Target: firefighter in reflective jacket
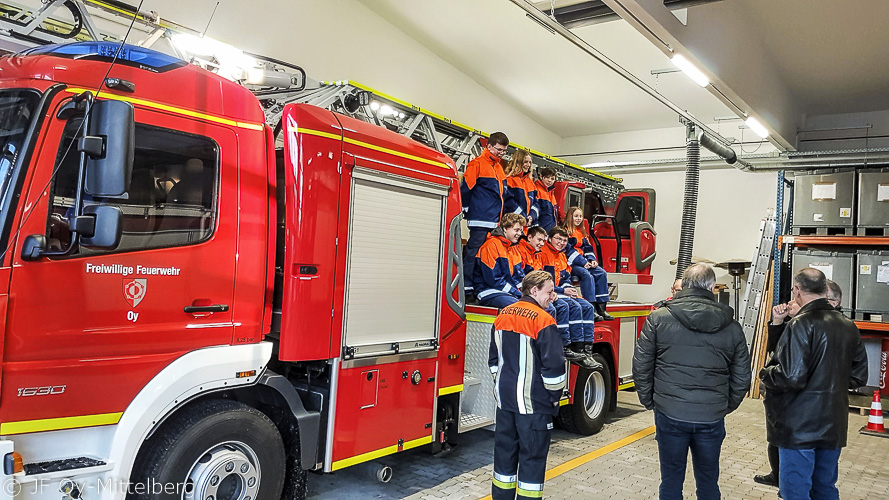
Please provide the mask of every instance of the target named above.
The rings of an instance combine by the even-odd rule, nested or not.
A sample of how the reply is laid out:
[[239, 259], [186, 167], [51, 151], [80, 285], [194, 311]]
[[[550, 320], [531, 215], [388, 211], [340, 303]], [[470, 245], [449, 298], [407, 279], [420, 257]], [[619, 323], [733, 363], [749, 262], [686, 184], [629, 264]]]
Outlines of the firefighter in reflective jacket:
[[531, 226], [537, 218], [536, 193], [537, 189], [531, 175], [531, 171], [533, 163], [531, 154], [527, 151], [519, 149], [515, 151], [505, 170], [508, 196], [504, 201], [504, 212], [517, 213], [527, 218], [527, 225]]
[[474, 270], [477, 252], [484, 243], [489, 232], [496, 228], [503, 213], [504, 200], [508, 195], [506, 188], [506, 177], [500, 162], [509, 145], [508, 137], [501, 132], [495, 132], [489, 137], [486, 150], [479, 156], [468, 163], [461, 184], [461, 195], [464, 217], [467, 221], [469, 237], [464, 248], [464, 285], [467, 293], [472, 293], [475, 275]]
[[555, 290], [559, 298], [569, 303], [569, 323], [567, 331], [562, 331], [562, 339], [566, 349], [566, 357], [573, 361], [573, 353], [587, 354], [589, 362], [581, 365], [595, 370], [602, 369], [601, 364], [591, 358], [594, 352], [593, 344], [595, 340], [595, 311], [593, 306], [586, 300], [578, 295], [570, 280], [570, 268], [563, 250], [567, 240], [567, 234], [562, 228], [557, 226], [550, 231], [549, 240], [543, 247], [540, 253], [540, 260], [545, 270], [553, 276], [557, 283]]
[[564, 250], [571, 268], [571, 274], [580, 278], [580, 287], [584, 297], [595, 306], [597, 320], [605, 320], [609, 321], [615, 319], [605, 311], [609, 297], [607, 272], [599, 265], [587, 231], [584, 225], [583, 210], [579, 207], [571, 207], [566, 210], [566, 216], [561, 227], [568, 233], [568, 244]]
[[494, 377], [495, 395], [497, 402], [492, 496], [494, 500], [522, 498], [541, 498], [553, 423], [567, 378], [566, 367], [559, 333], [553, 318], [545, 311], [556, 297], [552, 275], [544, 271], [534, 271], [525, 276], [522, 285], [523, 296], [520, 301], [503, 309], [494, 321], [490, 349], [489, 366]]
[[534, 203], [532, 210], [538, 225], [539, 225], [548, 232], [558, 224], [556, 201], [552, 193], [556, 179], [556, 173], [554, 169], [545, 167], [537, 170], [538, 179], [535, 183], [536, 189]]
[[525, 222], [525, 218], [517, 214], [511, 213], [503, 216], [498, 227], [491, 233], [479, 251], [475, 267], [475, 292], [480, 305], [499, 308], [505, 307], [518, 301], [522, 295], [519, 289], [520, 282], [523, 275], [520, 270], [522, 263], [520, 254], [516, 245], [521, 237]]
[[[558, 298], [553, 303], [553, 310], [549, 312], [554, 316], [562, 339], [565, 357], [570, 362], [588, 369], [596, 369], [599, 364], [585, 353], [583, 344], [585, 329], [589, 330], [588, 335], [594, 340], [594, 315], [593, 306], [585, 301], [577, 301], [566, 295], [564, 288], [558, 286], [554, 288]], [[541, 249], [546, 245], [547, 233], [539, 225], [528, 228], [526, 237], [519, 241], [517, 246], [522, 259], [522, 277], [535, 270], [544, 270], [549, 272], [552, 268], [547, 269], [543, 262]], [[571, 345], [573, 336], [580, 345], [577, 351], [573, 350]]]

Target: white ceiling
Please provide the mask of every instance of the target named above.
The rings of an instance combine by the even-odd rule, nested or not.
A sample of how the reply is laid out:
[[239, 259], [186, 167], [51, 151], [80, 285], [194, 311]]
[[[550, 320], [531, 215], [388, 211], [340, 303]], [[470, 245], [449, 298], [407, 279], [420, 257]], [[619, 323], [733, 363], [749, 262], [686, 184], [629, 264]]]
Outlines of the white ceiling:
[[[463, 72], [557, 135], [566, 137], [677, 126], [677, 116], [655, 100], [564, 39], [547, 31], [509, 1], [449, 0], [445, 1], [387, 0], [360, 0], [364, 4]], [[671, 67], [669, 59], [623, 20], [578, 29], [576, 33], [606, 55], [697, 116], [707, 119], [728, 114], [727, 108], [714, 97], [677, 72], [653, 77], [650, 70]]]
[[800, 102], [806, 114], [829, 114], [889, 109], [889, 28], [889, 2], [882, 0], [857, 0], [853, 2], [838, 0], [746, 0], [747, 20], [752, 36], [760, 38], [771, 56], [771, 64]]
[[[889, 109], [889, 30], [884, 26], [889, 18], [889, 0], [726, 0], [688, 8], [688, 26], [682, 25], [664, 8], [662, 0], [602, 0], [615, 8], [623, 5], [638, 21], [613, 21], [574, 29], [574, 33], [681, 107], [706, 122], [737, 113], [725, 104], [727, 98], [767, 124], [782, 147], [793, 147], [806, 117]], [[356, 0], [429, 50], [559, 138], [675, 127], [678, 123], [674, 113], [569, 42], [540, 26], [509, 0]], [[262, 46], [280, 47], [283, 30], [289, 19], [312, 18], [332, 36], [317, 47], [298, 47], [323, 57], [324, 50], [355, 50], [335, 46], [337, 30], [349, 30], [348, 23], [316, 13], [322, 0], [281, 2], [251, 0], [249, 4], [258, 13], [245, 18], [246, 0], [225, 0], [221, 3], [210, 34], [222, 33], [225, 41], [263, 52]], [[144, 10], [157, 10], [186, 25], [202, 29], [216, 5], [215, 1], [146, 0]], [[690, 55], [710, 76], [715, 85], [702, 90], [680, 72], [651, 76], [651, 70], [670, 68], [667, 49], [650, 32], [667, 41], [675, 51]], [[432, 81], [437, 75], [420, 73], [416, 82]], [[556, 7], [573, 4], [581, 0], [555, 0]], [[336, 8], [348, 9], [352, 1], [338, 0]], [[548, 12], [550, 0], [534, 3]], [[453, 103], [467, 96], [444, 96]], [[447, 116], [448, 108], [432, 106]], [[276, 17], [264, 19], [270, 9]], [[641, 139], [638, 148], [649, 146]]]

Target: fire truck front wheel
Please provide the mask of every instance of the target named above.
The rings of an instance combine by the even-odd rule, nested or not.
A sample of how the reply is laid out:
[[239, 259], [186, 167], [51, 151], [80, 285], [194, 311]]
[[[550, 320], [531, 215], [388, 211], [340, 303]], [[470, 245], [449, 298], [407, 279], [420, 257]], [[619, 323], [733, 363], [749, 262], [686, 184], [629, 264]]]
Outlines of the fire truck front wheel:
[[202, 500], [211, 498], [219, 500], [280, 500], [285, 478], [286, 457], [282, 438], [273, 422], [263, 413], [242, 403], [226, 400], [212, 400], [197, 403], [175, 415], [144, 445], [136, 461], [127, 500]]
[[592, 371], [580, 367], [574, 385], [573, 404], [560, 407], [558, 418], [562, 428], [570, 432], [582, 435], [591, 435], [599, 432], [603, 425], [611, 404], [613, 382], [611, 374], [611, 365], [601, 354], [594, 354], [593, 358], [603, 366], [603, 370]]

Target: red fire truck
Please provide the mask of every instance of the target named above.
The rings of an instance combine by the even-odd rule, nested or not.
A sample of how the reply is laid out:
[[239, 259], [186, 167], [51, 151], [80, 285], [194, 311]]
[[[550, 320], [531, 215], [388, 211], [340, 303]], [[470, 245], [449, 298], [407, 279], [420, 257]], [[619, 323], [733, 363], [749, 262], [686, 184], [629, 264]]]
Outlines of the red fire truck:
[[[0, 498], [276, 500], [304, 495], [306, 469], [329, 472], [430, 443], [441, 448], [482, 403], [464, 394], [477, 389], [467, 358], [488, 347], [488, 338], [468, 343], [462, 285], [458, 175], [451, 158], [396, 133], [310, 105], [287, 105], [282, 120], [283, 149], [277, 149], [258, 100], [243, 87], [173, 57], [126, 45], [112, 67], [118, 43], [83, 42], [38, 48], [0, 59], [0, 250], [0, 319], [5, 333], [0, 339], [0, 456], [4, 457]], [[577, 385], [573, 378], [565, 408], [579, 407]], [[603, 387], [612, 395], [617, 377], [605, 373]], [[614, 328], [602, 324], [602, 338]]]

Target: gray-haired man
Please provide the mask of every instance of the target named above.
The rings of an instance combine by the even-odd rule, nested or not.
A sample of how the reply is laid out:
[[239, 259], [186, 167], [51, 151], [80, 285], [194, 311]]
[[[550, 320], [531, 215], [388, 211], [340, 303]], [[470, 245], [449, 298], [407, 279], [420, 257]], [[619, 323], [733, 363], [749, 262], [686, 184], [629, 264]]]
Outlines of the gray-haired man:
[[682, 277], [682, 288], [672, 300], [650, 314], [643, 328], [634, 354], [633, 373], [639, 400], [647, 409], [654, 409], [661, 474], [660, 499], [681, 499], [689, 448], [692, 454], [698, 499], [718, 499], [719, 456], [725, 435], [724, 417], [739, 406], [749, 387], [751, 378], [749, 353], [741, 326], [733, 318], [733, 309], [717, 302], [712, 291], [716, 280], [713, 268], [705, 264], [694, 264], [686, 269]]

